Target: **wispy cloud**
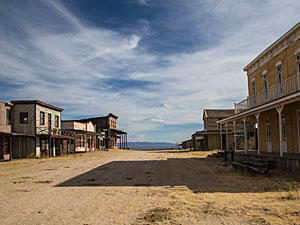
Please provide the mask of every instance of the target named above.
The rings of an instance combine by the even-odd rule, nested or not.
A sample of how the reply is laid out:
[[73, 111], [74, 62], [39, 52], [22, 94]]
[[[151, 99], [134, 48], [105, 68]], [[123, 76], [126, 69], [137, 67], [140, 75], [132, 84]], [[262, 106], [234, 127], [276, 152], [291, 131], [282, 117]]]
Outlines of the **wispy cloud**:
[[[42, 1], [5, 1], [0, 8], [0, 88], [4, 99], [38, 99], [64, 107], [64, 118], [104, 115], [112, 111], [119, 116], [119, 127], [128, 131], [132, 140], [179, 141], [188, 138], [195, 127], [185, 125], [201, 123], [203, 108], [232, 108], [234, 101], [242, 100], [247, 94], [247, 80], [241, 69], [265, 48], [291, 27], [299, 21], [300, 2], [295, 0], [285, 1], [243, 1], [235, 2], [222, 0], [208, 1], [170, 1], [160, 6], [161, 10], [152, 21], [144, 19], [137, 23], [142, 27], [129, 33], [87, 24], [84, 19], [77, 16], [57, 0]], [[181, 131], [170, 133], [170, 129], [163, 129], [170, 126], [175, 129], [180, 126]], [[153, 2], [144, 0], [136, 3], [147, 5]], [[163, 34], [161, 28], [168, 30], [170, 34]], [[157, 26], [161, 29], [158, 36]], [[185, 133], [183, 126], [187, 128]]]

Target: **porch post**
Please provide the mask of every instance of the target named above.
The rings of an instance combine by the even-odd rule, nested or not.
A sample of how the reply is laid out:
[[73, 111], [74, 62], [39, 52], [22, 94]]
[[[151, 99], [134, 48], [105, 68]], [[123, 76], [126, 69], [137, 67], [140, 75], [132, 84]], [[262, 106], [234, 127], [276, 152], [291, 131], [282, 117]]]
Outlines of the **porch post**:
[[236, 121], [233, 121], [234, 131], [234, 151], [238, 150], [237, 149], [237, 145], [236, 134]]
[[281, 115], [284, 105], [279, 105], [281, 106], [276, 107], [277, 113], [278, 111], [279, 119], [279, 132], [280, 148], [280, 157], [284, 156], [283, 155], [282, 142], [282, 113]]
[[220, 123], [220, 143], [221, 147], [220, 145], [222, 151], [223, 149], [222, 136], [222, 123]]
[[227, 121], [225, 125], [226, 129], [226, 150], [229, 150], [229, 146], [228, 135], [228, 123]]
[[84, 142], [85, 152], [87, 152], [87, 135], [85, 133], [84, 138]]
[[247, 155], [248, 152], [248, 141], [247, 132], [247, 128], [246, 124], [247, 126], [246, 122], [247, 118], [245, 118], [247, 117], [243, 118], [244, 130], [244, 147], [245, 149], [244, 150]]
[[126, 149], [128, 149], [128, 144], [127, 133], [125, 137], [126, 139]]
[[257, 135], [258, 149], [257, 148], [258, 152], [258, 155], [260, 155], [260, 140], [259, 125], [259, 119], [260, 113], [261, 112], [255, 114], [255, 115], [257, 123]]
[[20, 142], [21, 138], [19, 136], [18, 141], [18, 148], [19, 160], [21, 157], [21, 140]]

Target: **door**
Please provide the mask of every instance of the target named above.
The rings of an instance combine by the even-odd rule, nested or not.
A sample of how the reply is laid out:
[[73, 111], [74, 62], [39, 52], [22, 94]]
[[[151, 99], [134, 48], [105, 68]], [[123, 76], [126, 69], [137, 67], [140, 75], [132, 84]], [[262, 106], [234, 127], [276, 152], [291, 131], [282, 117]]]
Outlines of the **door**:
[[281, 142], [282, 146], [282, 151], [283, 153], [287, 153], [287, 140], [286, 125], [286, 119], [284, 115], [282, 115], [281, 124], [282, 122], [282, 144]]
[[270, 122], [268, 119], [266, 122], [266, 144], [267, 152], [272, 152], [272, 148], [271, 133], [271, 129]]

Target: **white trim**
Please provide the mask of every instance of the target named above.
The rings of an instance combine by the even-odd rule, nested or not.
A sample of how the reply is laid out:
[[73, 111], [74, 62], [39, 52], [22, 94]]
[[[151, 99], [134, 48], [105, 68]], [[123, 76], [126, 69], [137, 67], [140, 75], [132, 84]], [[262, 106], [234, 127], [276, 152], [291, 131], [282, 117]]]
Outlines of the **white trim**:
[[266, 70], [265, 69], [262, 73], [262, 77], [263, 76], [269, 72]]
[[296, 51], [295, 49], [294, 55], [297, 56], [299, 53], [300, 55], [300, 49], [299, 47]]
[[[246, 71], [262, 57], [272, 50], [273, 48], [289, 36], [300, 27], [300, 22], [299, 22], [287, 32], [274, 42], [266, 49], [254, 59], [246, 66], [242, 69], [245, 71]], [[294, 41], [298, 39], [299, 37], [299, 35], [297, 35], [294, 40]]]
[[277, 66], [282, 65], [282, 61], [278, 61], [275, 65], [276, 68]]
[[235, 115], [224, 119], [222, 120], [217, 121], [217, 123], [223, 123], [231, 121], [233, 119], [237, 120], [238, 119], [242, 119], [242, 117], [251, 115], [252, 114], [259, 111], [261, 112], [269, 110], [275, 108], [277, 104], [287, 104], [291, 103], [295, 101], [299, 101], [300, 99], [296, 100], [293, 100], [293, 98], [299, 98], [300, 96], [300, 92], [296, 92], [296, 93], [270, 102], [260, 106], [256, 107], [250, 109]]

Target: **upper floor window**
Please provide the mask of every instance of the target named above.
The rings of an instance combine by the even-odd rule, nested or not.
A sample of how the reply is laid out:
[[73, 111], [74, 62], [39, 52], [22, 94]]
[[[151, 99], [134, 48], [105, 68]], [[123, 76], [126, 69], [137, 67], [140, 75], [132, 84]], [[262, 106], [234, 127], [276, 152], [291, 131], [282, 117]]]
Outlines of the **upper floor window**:
[[6, 111], [6, 121], [7, 125], [11, 125], [11, 112], [8, 108]]
[[297, 72], [300, 73], [300, 54], [296, 56], [296, 60]]
[[44, 125], [45, 123], [45, 113], [41, 111], [40, 114], [40, 125]]
[[278, 84], [282, 83], [282, 65], [281, 64], [277, 66], [276, 65], [277, 77]]
[[20, 112], [20, 123], [27, 124], [28, 124], [28, 112]]
[[256, 103], [256, 81], [254, 77], [251, 82], [252, 96], [252, 103], [255, 107]]
[[267, 94], [268, 84], [268, 75], [267, 71], [264, 71], [262, 75], [263, 77], [263, 87], [265, 98], [268, 98], [268, 92]]
[[55, 116], [55, 127], [59, 127], [59, 116]]

